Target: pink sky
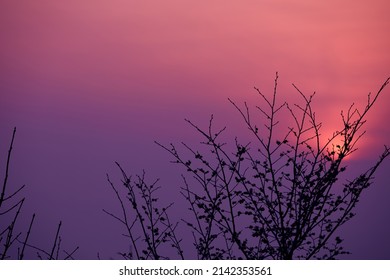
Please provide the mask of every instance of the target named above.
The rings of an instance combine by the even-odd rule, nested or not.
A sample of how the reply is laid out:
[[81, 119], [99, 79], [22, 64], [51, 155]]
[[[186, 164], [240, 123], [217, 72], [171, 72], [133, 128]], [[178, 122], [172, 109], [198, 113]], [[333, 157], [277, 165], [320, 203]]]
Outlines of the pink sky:
[[[256, 86], [266, 93], [272, 93], [275, 71], [280, 75], [279, 97], [294, 101], [297, 95], [290, 83], [294, 83], [305, 93], [317, 92], [315, 104], [319, 117], [324, 123], [324, 134], [338, 127], [340, 109], [346, 109], [353, 101], [362, 106], [369, 91], [375, 92], [390, 74], [389, 2], [382, 0], [360, 1], [311, 1], [307, 0], [287, 1], [193, 1], [171, 0], [166, 1], [84, 0], [62, 1], [41, 0], [37, 1], [2, 1], [0, 5], [0, 129], [2, 158], [6, 151], [4, 146], [14, 126], [18, 127], [17, 146], [15, 157], [15, 182], [31, 185], [38, 196], [53, 188], [78, 190], [77, 182], [84, 186], [87, 194], [98, 183], [105, 189], [104, 172], [111, 171], [113, 160], [123, 161], [137, 172], [142, 169], [160, 170], [158, 165], [167, 163], [167, 157], [153, 145], [153, 140], [168, 141], [192, 140], [193, 131], [186, 126], [182, 119], [189, 118], [204, 125], [212, 112], [220, 124], [231, 124], [233, 128], [239, 123], [238, 116], [227, 100], [228, 97], [241, 102], [246, 100], [254, 104], [257, 100], [252, 86]], [[360, 158], [373, 157], [381, 151], [382, 144], [390, 144], [390, 130], [386, 122], [389, 118], [390, 92], [388, 88], [368, 116], [367, 135], [361, 142]], [[59, 193], [54, 204], [76, 199], [81, 206], [85, 200], [66, 193], [62, 199]], [[97, 195], [97, 205], [105, 199]]]
[[[271, 89], [274, 72], [278, 70], [281, 76], [281, 94], [295, 94], [290, 85], [294, 82], [307, 93], [318, 91], [319, 113], [326, 112], [327, 126], [337, 121], [339, 111], [354, 101], [363, 101], [368, 91], [376, 90], [388, 75], [390, 43], [387, 34], [390, 24], [385, 12], [388, 5], [386, 1], [329, 1], [321, 3], [310, 1], [296, 1], [292, 4], [285, 1], [248, 1], [244, 3], [233, 1], [207, 1], [200, 4], [196, 1], [64, 1], [19, 1], [3, 3], [1, 21], [2, 46], [1, 59], [3, 107], [7, 110], [20, 110], [20, 114], [32, 114], [43, 119], [48, 118], [44, 114], [68, 112], [77, 119], [81, 117], [92, 124], [101, 119], [115, 120], [117, 110], [127, 110], [127, 104], [133, 104], [139, 108], [145, 106], [152, 110], [161, 111], [160, 105], [168, 106], [171, 111], [174, 106], [198, 108], [202, 115], [205, 103], [224, 104], [227, 97], [253, 100], [252, 86], [256, 85], [266, 91]], [[370, 116], [372, 126], [379, 125], [386, 113], [386, 104], [390, 99], [388, 95], [383, 97], [374, 114]], [[91, 114], [79, 116], [87, 107]], [[22, 92], [14, 93], [20, 87]]]

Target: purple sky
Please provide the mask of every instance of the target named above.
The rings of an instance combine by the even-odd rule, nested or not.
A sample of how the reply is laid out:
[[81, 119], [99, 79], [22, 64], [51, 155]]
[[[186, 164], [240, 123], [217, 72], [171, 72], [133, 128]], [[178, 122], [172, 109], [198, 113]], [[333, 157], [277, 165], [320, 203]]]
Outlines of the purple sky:
[[[340, 109], [346, 109], [354, 101], [359, 107], [365, 103], [367, 92], [375, 92], [389, 75], [390, 53], [388, 1], [308, 1], [203, 1], [94, 1], [90, 0], [60, 1], [37, 1], [2, 1], [0, 5], [0, 165], [2, 172], [13, 127], [17, 127], [10, 182], [12, 187], [28, 185], [24, 193], [28, 199], [24, 213], [27, 221], [31, 212], [38, 213], [34, 241], [49, 245], [54, 237], [57, 221], [64, 220], [63, 236], [66, 246], [80, 245], [79, 258], [95, 258], [98, 251], [104, 258], [113, 257], [126, 242], [121, 237], [122, 229], [114, 220], [103, 213], [102, 209], [117, 210], [118, 206], [105, 178], [108, 172], [117, 183], [121, 177], [113, 162], [119, 161], [130, 174], [139, 174], [144, 168], [150, 179], [159, 178], [164, 189], [161, 199], [177, 201], [177, 208], [182, 204], [179, 192], [181, 169], [168, 163], [171, 157], [155, 144], [154, 140], [164, 143], [183, 141], [196, 144], [196, 133], [183, 121], [186, 117], [205, 128], [210, 115], [214, 114], [217, 124], [227, 126], [232, 137], [241, 123], [239, 116], [226, 98], [257, 104], [253, 85], [271, 94], [276, 70], [280, 75], [279, 97], [294, 101], [297, 95], [290, 83], [295, 83], [305, 93], [317, 92], [315, 108], [324, 124], [324, 135], [329, 134], [340, 125]], [[346, 247], [352, 251], [351, 259], [390, 259], [390, 210], [388, 180], [389, 160], [378, 171], [375, 183], [363, 196], [355, 217], [342, 231]], [[360, 143], [360, 150], [347, 162], [351, 170], [362, 170], [379, 155], [384, 144], [390, 144], [390, 130], [386, 122], [389, 117], [390, 91], [388, 87], [368, 116], [367, 133]]]

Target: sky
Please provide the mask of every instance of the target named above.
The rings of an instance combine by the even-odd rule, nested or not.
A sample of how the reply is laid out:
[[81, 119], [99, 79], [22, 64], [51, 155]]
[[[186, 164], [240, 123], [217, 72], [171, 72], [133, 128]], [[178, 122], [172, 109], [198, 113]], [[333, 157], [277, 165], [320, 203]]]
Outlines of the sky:
[[[185, 117], [206, 127], [212, 113], [218, 125], [226, 125], [232, 136], [243, 124], [238, 113], [229, 102], [228, 97], [240, 104], [245, 101], [254, 106], [260, 101], [253, 88], [257, 87], [267, 94], [272, 94], [275, 72], [279, 73], [279, 97], [294, 102], [299, 98], [291, 83], [307, 94], [316, 93], [313, 105], [323, 125], [323, 135], [329, 134], [340, 126], [340, 111], [354, 103], [361, 108], [365, 103], [369, 92], [375, 93], [390, 74], [389, 3], [383, 0], [343, 1], [276, 0], [272, 1], [195, 1], [189, 0], [145, 1], [103, 0], [37, 1], [0, 1], [0, 168], [4, 171], [6, 155], [13, 128], [17, 128], [9, 182], [14, 187], [26, 184], [26, 222], [34, 211], [37, 215], [37, 226], [40, 230], [33, 239], [38, 243], [50, 243], [59, 220], [63, 221], [64, 245], [81, 247], [77, 258], [96, 258], [97, 252], [104, 258], [114, 257], [124, 243], [120, 236], [122, 229], [114, 220], [103, 213], [102, 209], [116, 210], [118, 206], [106, 180], [106, 172], [119, 183], [120, 175], [114, 163], [118, 161], [131, 174], [139, 174], [144, 169], [151, 179], [159, 178], [166, 189], [162, 198], [172, 198], [182, 204], [178, 191], [181, 171], [169, 162], [172, 158], [153, 142], [170, 143], [196, 143], [196, 133], [184, 122]], [[353, 252], [348, 259], [390, 259], [389, 226], [390, 205], [386, 199], [390, 194], [386, 172], [390, 167], [389, 160], [379, 170], [374, 184], [361, 199], [356, 218], [344, 227], [345, 246]], [[384, 144], [390, 145], [390, 129], [385, 122], [389, 118], [390, 88], [386, 89], [367, 117], [366, 134], [359, 144], [359, 149], [347, 162], [352, 170], [362, 170], [379, 155]]]

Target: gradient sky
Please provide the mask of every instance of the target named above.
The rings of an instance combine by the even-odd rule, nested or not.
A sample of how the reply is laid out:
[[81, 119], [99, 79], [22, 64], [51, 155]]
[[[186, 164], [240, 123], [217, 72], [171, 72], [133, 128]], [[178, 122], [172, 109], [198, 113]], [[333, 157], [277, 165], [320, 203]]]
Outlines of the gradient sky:
[[[201, 125], [206, 125], [210, 115], [214, 114], [218, 125], [227, 125], [233, 135], [241, 120], [226, 98], [255, 104], [258, 100], [252, 86], [271, 94], [276, 70], [280, 76], [279, 97], [294, 101], [297, 95], [290, 83], [294, 83], [305, 93], [318, 92], [314, 104], [319, 118], [324, 121], [324, 135], [340, 125], [340, 109], [346, 109], [353, 102], [362, 107], [369, 91], [375, 92], [390, 74], [389, 2], [384, 0], [358, 1], [347, 0], [343, 1], [276, 0], [272, 1], [184, 1], [180, 0], [152, 1], [99, 0], [39, 1], [0, 1], [0, 168], [4, 171], [5, 158], [13, 127], [18, 127], [10, 180], [13, 186], [28, 185], [26, 215], [34, 210], [38, 216], [37, 227], [43, 228], [36, 240], [44, 243], [54, 235], [57, 221], [62, 219], [64, 223], [63, 237], [66, 244], [81, 246], [79, 258], [95, 258], [98, 251], [106, 258], [121, 250], [121, 227], [102, 212], [102, 208], [115, 210], [117, 206], [105, 178], [106, 173], [120, 180], [113, 161], [118, 161], [131, 173], [136, 174], [145, 169], [151, 179], [159, 177], [169, 196], [179, 200], [178, 185], [181, 170], [169, 163], [170, 157], [152, 142], [157, 140], [163, 143], [186, 141], [193, 144], [194, 133], [183, 120], [188, 118]], [[390, 223], [389, 184], [386, 174], [390, 167], [388, 160], [379, 171], [374, 185], [363, 197], [356, 217], [343, 231], [347, 246], [353, 253], [350, 258], [376, 259], [381, 258], [390, 259]], [[351, 169], [361, 170], [379, 154], [384, 144], [390, 144], [390, 129], [386, 122], [390, 117], [390, 91], [388, 87], [368, 116], [367, 133], [355, 155], [350, 160]]]

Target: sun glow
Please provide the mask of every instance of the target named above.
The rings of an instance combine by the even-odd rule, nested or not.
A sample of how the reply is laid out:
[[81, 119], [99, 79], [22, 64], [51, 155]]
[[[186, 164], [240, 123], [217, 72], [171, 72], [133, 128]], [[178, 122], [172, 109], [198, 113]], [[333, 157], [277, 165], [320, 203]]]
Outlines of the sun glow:
[[321, 133], [320, 138], [320, 145], [323, 149], [323, 154], [327, 155], [336, 160], [341, 157], [342, 161], [348, 161], [355, 158], [358, 154], [356, 153], [357, 149], [362, 147], [363, 141], [360, 141], [359, 137], [353, 138], [352, 142], [348, 143], [345, 138], [344, 133], [337, 131], [329, 131], [331, 130]]

